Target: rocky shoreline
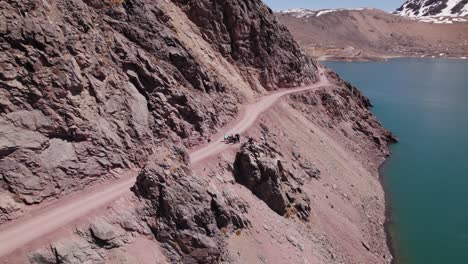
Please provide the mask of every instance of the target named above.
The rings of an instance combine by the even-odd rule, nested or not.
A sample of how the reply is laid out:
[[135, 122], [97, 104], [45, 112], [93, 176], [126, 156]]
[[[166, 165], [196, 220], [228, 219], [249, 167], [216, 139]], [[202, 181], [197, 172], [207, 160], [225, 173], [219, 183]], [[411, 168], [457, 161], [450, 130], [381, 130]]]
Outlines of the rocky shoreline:
[[384, 227], [386, 235], [386, 239], [387, 245], [393, 257], [391, 264], [399, 264], [398, 252], [395, 245], [395, 240], [393, 236], [392, 227], [392, 211], [391, 194], [388, 189], [385, 178], [384, 170], [385, 164], [391, 159], [391, 155], [380, 165], [378, 170], [379, 176], [379, 180], [381, 184], [384, 191], [385, 197], [385, 218]]
[[373, 57], [352, 57], [354, 56], [346, 57], [332, 56], [326, 55], [328, 56], [320, 56], [316, 59], [319, 61], [327, 61], [350, 62], [379, 62], [386, 61], [394, 59], [447, 59], [460, 60], [464, 60], [468, 59], [468, 57], [464, 56], [460, 56], [456, 57], [452, 56], [393, 56], [385, 55]]

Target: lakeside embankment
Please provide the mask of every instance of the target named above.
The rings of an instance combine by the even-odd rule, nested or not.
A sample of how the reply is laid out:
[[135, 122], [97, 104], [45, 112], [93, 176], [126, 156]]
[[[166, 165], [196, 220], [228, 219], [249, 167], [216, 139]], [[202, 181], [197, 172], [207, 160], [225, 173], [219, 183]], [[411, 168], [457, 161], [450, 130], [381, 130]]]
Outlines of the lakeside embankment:
[[406, 58], [379, 62], [354, 63], [328, 62], [324, 63], [361, 89], [365, 95], [369, 96], [374, 105], [373, 112], [383, 124], [399, 137], [400, 143], [391, 147], [393, 155], [381, 167], [381, 175], [387, 195], [387, 211], [391, 216], [387, 226], [397, 263], [424, 264], [431, 263], [463, 263], [468, 257], [468, 226], [465, 221], [468, 217], [468, 212], [462, 209], [468, 204], [465, 187], [468, 183], [465, 175], [468, 168], [468, 161], [465, 151], [468, 147], [468, 123], [466, 119], [468, 108], [465, 101], [468, 96], [467, 82], [468, 61], [451, 59], [410, 59]]
[[405, 56], [401, 56], [381, 55], [383, 56], [363, 57], [356, 57], [352, 56], [348, 57], [332, 56], [321, 56], [317, 57], [317, 60], [324, 63], [329, 62], [381, 62], [388, 61], [394, 59], [439, 59], [462, 60], [468, 60], [468, 57], [463, 56], [461, 57], [455, 57], [447, 56], [449, 57], [439, 56]]

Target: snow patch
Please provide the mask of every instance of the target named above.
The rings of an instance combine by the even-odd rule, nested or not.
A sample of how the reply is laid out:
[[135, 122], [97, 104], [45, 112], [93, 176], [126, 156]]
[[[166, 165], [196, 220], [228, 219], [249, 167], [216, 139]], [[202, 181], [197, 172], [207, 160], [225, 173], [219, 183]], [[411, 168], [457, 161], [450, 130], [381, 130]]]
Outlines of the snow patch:
[[409, 0], [403, 4], [401, 8], [394, 12], [395, 14], [424, 22], [434, 23], [441, 24], [450, 24], [456, 22], [468, 22], [468, 3], [459, 10], [454, 10], [455, 7], [460, 4], [463, 0], [441, 0], [437, 1], [429, 0]]
[[301, 18], [318, 17], [327, 14], [335, 12], [350, 11], [354, 11], [371, 10], [371, 8], [359, 8], [345, 9], [341, 8], [337, 9], [327, 9], [313, 10], [301, 8], [295, 8], [293, 9], [289, 9], [280, 11], [277, 13], [284, 14], [288, 14], [293, 16], [297, 18]]
[[468, 18], [454, 17], [450, 17], [432, 16], [428, 16], [424, 17], [407, 17], [410, 19], [422, 22], [438, 24], [453, 24], [454, 22], [459, 23], [464, 22], [468, 22]]

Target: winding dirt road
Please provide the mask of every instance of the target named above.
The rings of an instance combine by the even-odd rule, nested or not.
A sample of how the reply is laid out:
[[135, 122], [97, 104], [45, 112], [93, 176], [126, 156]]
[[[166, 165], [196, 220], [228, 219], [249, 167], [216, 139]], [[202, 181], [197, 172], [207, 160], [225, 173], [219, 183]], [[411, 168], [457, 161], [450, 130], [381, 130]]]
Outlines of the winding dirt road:
[[[136, 176], [136, 172], [133, 172], [126, 176], [120, 179], [89, 190], [78, 193], [71, 196], [52, 203], [39, 210], [39, 212], [32, 212], [19, 219], [13, 220], [0, 227], [0, 259], [5, 256], [22, 247], [37, 240], [46, 235], [66, 226], [79, 218], [87, 215], [97, 209], [101, 208], [129, 192], [131, 187], [135, 184]], [[240, 133], [244, 132], [253, 124], [260, 114], [269, 108], [281, 97], [288, 94], [309, 90], [313, 90], [330, 84], [325, 76], [323, 69], [319, 69], [320, 81], [310, 86], [279, 91], [263, 97], [258, 101], [252, 104], [244, 106], [241, 112], [241, 116], [234, 121], [235, 123], [225, 133], [229, 134]], [[210, 156], [217, 155], [228, 147], [223, 141], [222, 136], [190, 153], [191, 162], [194, 164], [199, 162]]]

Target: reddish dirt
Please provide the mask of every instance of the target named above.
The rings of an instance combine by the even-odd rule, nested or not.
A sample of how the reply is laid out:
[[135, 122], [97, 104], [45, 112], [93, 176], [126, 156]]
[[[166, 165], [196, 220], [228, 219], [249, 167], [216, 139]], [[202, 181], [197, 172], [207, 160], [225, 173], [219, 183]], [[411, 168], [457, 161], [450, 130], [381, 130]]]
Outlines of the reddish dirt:
[[[109, 204], [128, 193], [135, 182], [136, 171], [129, 171], [124, 176], [117, 180], [108, 182], [94, 186], [87, 190], [53, 202], [43, 206], [38, 211], [32, 211], [20, 218], [9, 222], [0, 227], [0, 258], [5, 257], [31, 243], [41, 245], [41, 239], [54, 232], [60, 229], [65, 229], [71, 224], [86, 216], [99, 214], [99, 210]], [[309, 90], [317, 89], [329, 85], [329, 82], [323, 74], [323, 69], [319, 69], [321, 80], [315, 84], [309, 86], [292, 89], [284, 90], [263, 97], [255, 103], [244, 106], [240, 117], [236, 119], [230, 127], [216, 135], [215, 139], [210, 143], [200, 147], [190, 153], [190, 157], [193, 164], [199, 163], [209, 157], [216, 155], [229, 148], [223, 141], [222, 134], [242, 133], [252, 126], [259, 115], [270, 107], [281, 97], [288, 94]]]

